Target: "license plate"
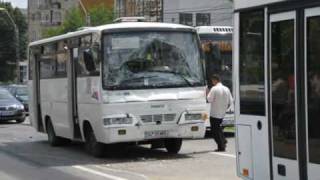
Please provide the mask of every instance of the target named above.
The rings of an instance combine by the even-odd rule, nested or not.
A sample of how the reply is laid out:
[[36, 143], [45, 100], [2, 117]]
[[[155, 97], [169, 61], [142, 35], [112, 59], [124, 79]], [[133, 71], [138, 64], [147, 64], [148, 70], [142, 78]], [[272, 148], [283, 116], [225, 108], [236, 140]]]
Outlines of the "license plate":
[[0, 111], [0, 116], [11, 116], [15, 114], [15, 112], [13, 111]]
[[157, 131], [146, 131], [145, 133], [145, 137], [146, 139], [153, 138], [163, 138], [168, 137], [169, 132], [165, 130], [161, 130]]

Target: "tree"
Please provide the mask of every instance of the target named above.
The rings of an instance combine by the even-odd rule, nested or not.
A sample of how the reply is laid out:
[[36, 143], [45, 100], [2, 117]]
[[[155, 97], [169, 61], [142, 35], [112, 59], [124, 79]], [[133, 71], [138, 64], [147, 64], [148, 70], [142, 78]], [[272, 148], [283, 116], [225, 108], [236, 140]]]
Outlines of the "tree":
[[[0, 82], [8, 82], [13, 81], [16, 77], [16, 46], [18, 41], [15, 37], [14, 27], [7, 14], [3, 10], [0, 14], [0, 35], [1, 33], [0, 40]], [[19, 45], [20, 49], [19, 50], [20, 54], [19, 55], [19, 59], [26, 59], [26, 51], [28, 42], [27, 41], [27, 23], [25, 18], [21, 12], [18, 8], [12, 8], [11, 3], [5, 2], [0, 2], [0, 7], [6, 9], [10, 15], [13, 19], [18, 28], [19, 32]]]
[[[63, 34], [69, 32], [76, 31], [78, 28], [83, 27], [86, 25], [86, 18], [84, 14], [79, 8], [72, 8], [67, 14], [61, 26], [47, 29], [42, 36], [46, 37], [50, 37]], [[99, 5], [93, 7], [88, 10], [88, 12], [90, 15], [90, 21], [92, 26], [96, 26], [110, 23], [114, 20], [113, 10], [112, 8], [108, 8], [103, 5]]]
[[106, 7], [102, 5], [103, 6], [96, 6], [90, 9], [89, 10], [90, 17], [91, 23], [92, 26], [96, 26], [106, 24], [112, 23], [114, 18], [114, 15], [113, 10]]

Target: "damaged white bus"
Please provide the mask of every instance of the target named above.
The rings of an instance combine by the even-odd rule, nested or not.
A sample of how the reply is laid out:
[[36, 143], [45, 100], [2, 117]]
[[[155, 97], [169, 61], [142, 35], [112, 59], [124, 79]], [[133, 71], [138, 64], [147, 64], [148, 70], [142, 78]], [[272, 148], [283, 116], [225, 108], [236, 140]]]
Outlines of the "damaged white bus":
[[204, 69], [199, 40], [194, 28], [185, 26], [161, 23], [127, 22], [88, 28], [79, 31], [34, 42], [30, 44], [29, 49], [30, 62], [29, 83], [31, 96], [30, 111], [33, 126], [40, 132], [47, 132], [50, 145], [59, 145], [66, 141], [74, 140], [85, 142], [86, 150], [91, 154], [98, 157], [104, 154], [104, 144], [125, 143], [150, 143], [161, 141], [169, 153], [179, 153], [183, 138], [200, 138], [204, 136], [205, 130], [204, 123], [208, 116], [206, 112], [205, 85]]

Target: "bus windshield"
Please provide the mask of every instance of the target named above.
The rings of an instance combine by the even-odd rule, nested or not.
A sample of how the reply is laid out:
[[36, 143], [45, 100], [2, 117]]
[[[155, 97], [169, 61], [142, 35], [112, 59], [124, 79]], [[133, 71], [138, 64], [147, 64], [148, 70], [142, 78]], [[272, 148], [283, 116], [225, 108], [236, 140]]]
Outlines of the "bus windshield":
[[201, 43], [205, 54], [206, 63], [207, 77], [208, 77], [207, 82], [209, 87], [213, 86], [212, 85], [210, 79], [210, 78], [213, 74], [217, 74], [221, 77], [222, 81], [222, 83], [228, 87], [230, 89], [232, 89], [232, 34], [200, 34]]
[[104, 37], [104, 52], [103, 75], [103, 85], [105, 89], [112, 90], [141, 89], [160, 88], [183, 87], [192, 87], [204, 85], [204, 77], [200, 54], [198, 39], [195, 33], [187, 32], [163, 32], [146, 31], [142, 32], [131, 32], [106, 34]]

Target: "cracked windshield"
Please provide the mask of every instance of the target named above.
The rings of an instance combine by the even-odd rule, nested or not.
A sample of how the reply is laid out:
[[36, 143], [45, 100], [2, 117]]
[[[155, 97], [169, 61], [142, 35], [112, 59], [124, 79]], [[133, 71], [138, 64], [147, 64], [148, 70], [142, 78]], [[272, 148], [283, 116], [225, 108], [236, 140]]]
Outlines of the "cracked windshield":
[[199, 86], [204, 84], [203, 71], [200, 59], [201, 59], [199, 49], [198, 42], [195, 34], [191, 33], [177, 32], [137, 32], [133, 33], [121, 33], [104, 36], [104, 64], [103, 71], [105, 76], [103, 77], [104, 87], [111, 90], [122, 89], [160, 88], [181, 87], [192, 87]]

